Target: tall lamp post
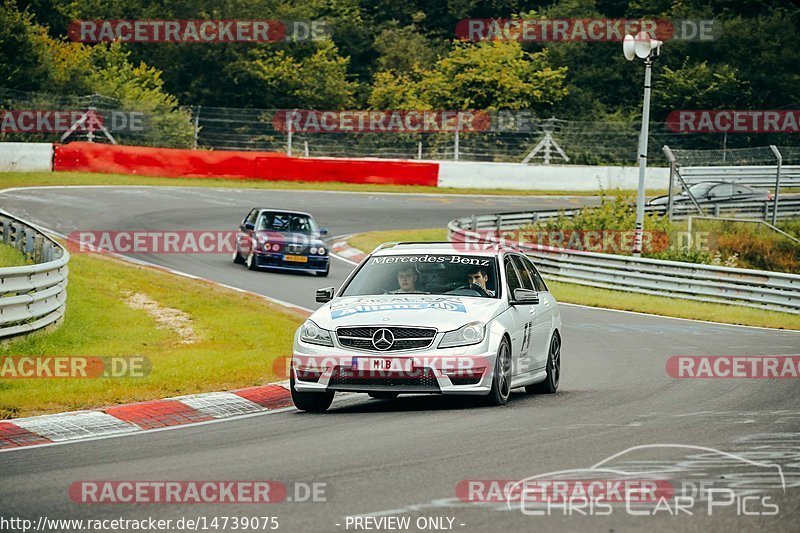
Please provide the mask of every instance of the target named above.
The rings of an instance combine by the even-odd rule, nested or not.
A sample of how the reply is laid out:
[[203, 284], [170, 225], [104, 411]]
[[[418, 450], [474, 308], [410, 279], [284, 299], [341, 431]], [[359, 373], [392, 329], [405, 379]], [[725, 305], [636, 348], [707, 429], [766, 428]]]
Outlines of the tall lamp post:
[[651, 69], [653, 61], [660, 55], [661, 41], [650, 38], [646, 32], [642, 31], [635, 36], [627, 35], [623, 42], [623, 52], [626, 59], [631, 61], [636, 57], [643, 59], [645, 66], [644, 97], [641, 128], [638, 151], [639, 173], [633, 255], [637, 257], [641, 255], [642, 250], [645, 194], [645, 180], [647, 161], [651, 81]]

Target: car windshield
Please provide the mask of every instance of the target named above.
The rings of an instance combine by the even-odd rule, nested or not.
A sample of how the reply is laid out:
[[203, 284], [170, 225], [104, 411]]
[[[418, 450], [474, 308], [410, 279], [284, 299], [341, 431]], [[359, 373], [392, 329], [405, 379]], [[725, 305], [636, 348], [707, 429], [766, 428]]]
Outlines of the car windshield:
[[269, 212], [263, 212], [260, 216], [256, 225], [255, 230], [260, 231], [290, 232], [299, 233], [316, 233], [318, 229], [312, 218], [306, 215], [293, 213]]
[[[718, 183], [698, 183], [689, 187], [689, 190], [695, 198], [701, 197], [705, 197], [710, 189]], [[688, 195], [686, 191], [682, 194]]]
[[411, 254], [407, 255], [372, 256], [359, 270], [343, 291], [342, 296], [358, 296], [392, 294], [423, 294], [450, 295], [489, 298], [499, 297], [496, 261], [495, 257], [461, 255], [457, 254]]

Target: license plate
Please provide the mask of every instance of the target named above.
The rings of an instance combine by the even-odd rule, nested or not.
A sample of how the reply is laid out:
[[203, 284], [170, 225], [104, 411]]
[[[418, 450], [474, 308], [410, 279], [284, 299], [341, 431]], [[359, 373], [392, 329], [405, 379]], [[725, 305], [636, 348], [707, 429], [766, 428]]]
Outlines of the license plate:
[[403, 359], [381, 358], [353, 358], [352, 364], [353, 370], [372, 371], [385, 371], [383, 372], [401, 371], [405, 370], [403, 363]]
[[299, 262], [304, 263], [308, 261], [308, 259], [306, 256], [290, 255], [284, 255], [284, 261]]

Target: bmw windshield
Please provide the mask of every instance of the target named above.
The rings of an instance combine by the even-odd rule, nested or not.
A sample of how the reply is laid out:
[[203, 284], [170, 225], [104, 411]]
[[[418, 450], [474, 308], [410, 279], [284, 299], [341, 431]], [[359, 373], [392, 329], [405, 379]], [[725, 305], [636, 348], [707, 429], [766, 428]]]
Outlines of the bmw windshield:
[[344, 290], [341, 296], [359, 296], [393, 294], [428, 294], [494, 298], [499, 297], [496, 258], [453, 254], [410, 254], [406, 255], [372, 256], [356, 274]]
[[306, 215], [293, 213], [271, 212], [262, 212], [255, 227], [256, 231], [267, 231], [282, 232], [303, 233], [310, 234], [317, 233], [318, 229], [313, 219]]

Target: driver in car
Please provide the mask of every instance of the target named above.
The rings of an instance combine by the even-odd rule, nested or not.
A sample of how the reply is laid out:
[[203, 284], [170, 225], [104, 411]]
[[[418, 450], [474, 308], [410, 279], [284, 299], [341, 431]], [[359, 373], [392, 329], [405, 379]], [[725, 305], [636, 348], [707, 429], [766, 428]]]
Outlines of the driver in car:
[[467, 274], [467, 285], [478, 285], [488, 296], [493, 297], [495, 296], [495, 292], [487, 288], [487, 283], [489, 278], [487, 270], [483, 268], [477, 267], [469, 270]]
[[393, 291], [389, 291], [389, 294], [396, 294], [420, 292], [416, 287], [416, 283], [418, 279], [418, 275], [414, 267], [407, 267], [397, 272], [397, 278], [399, 289]]

